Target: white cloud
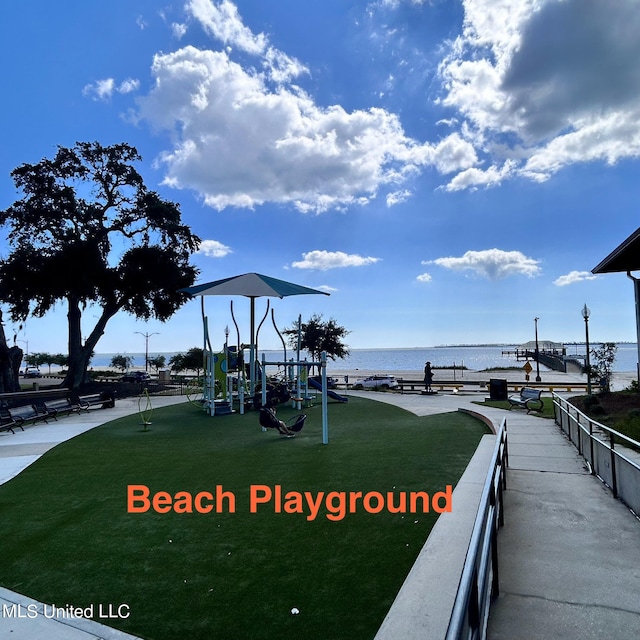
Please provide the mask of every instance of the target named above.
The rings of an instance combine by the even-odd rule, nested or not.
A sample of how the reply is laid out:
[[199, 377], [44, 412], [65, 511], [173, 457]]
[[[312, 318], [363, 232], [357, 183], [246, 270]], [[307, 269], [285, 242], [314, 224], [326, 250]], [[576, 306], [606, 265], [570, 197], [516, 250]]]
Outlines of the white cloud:
[[574, 270], [567, 274], [559, 277], [553, 282], [554, 285], [559, 286], [565, 286], [580, 282], [587, 280], [592, 280], [597, 279], [597, 276], [587, 271], [576, 271]]
[[108, 101], [115, 92], [122, 94], [130, 93], [138, 89], [139, 85], [139, 80], [129, 78], [117, 85], [113, 78], [105, 78], [107, 79], [98, 80], [93, 83], [88, 84], [83, 88], [82, 92], [84, 96], [90, 97], [94, 100]]
[[117, 89], [118, 93], [125, 94], [130, 93], [137, 90], [139, 87], [139, 80], [135, 79], [129, 79], [131, 78], [125, 80], [121, 83]]
[[93, 83], [85, 85], [82, 92], [85, 96], [90, 97], [95, 100], [108, 100], [112, 95], [115, 88], [115, 80], [112, 78], [105, 78], [107, 79], [98, 80]]
[[[406, 136], [397, 115], [376, 107], [349, 112], [339, 105], [320, 107], [292, 79], [308, 72], [303, 64], [271, 46], [266, 36], [254, 33], [244, 25], [235, 6], [230, 1], [192, 0], [187, 7], [208, 33], [228, 47], [225, 51], [202, 50], [189, 45], [172, 53], [156, 54], [152, 69], [156, 85], [138, 104], [137, 120], [146, 119], [155, 129], [171, 131], [177, 143], [160, 156], [158, 164], [166, 169], [164, 184], [197, 190], [206, 204], [219, 210], [229, 206], [251, 208], [267, 202], [291, 204], [303, 212], [319, 212], [365, 204], [387, 191], [389, 206], [407, 197], [409, 192], [403, 185], [428, 165], [445, 174], [465, 170], [478, 163], [473, 145], [456, 132], [435, 143], [420, 143]], [[243, 66], [231, 58], [234, 47], [259, 58], [260, 64]]]
[[226, 256], [233, 251], [227, 246], [215, 240], [202, 240], [199, 248], [196, 253], [202, 254], [208, 257], [217, 258], [221, 258]]
[[182, 38], [186, 34], [187, 30], [187, 25], [183, 23], [171, 23], [171, 29], [173, 34], [178, 40]]
[[380, 0], [382, 6], [387, 6], [392, 8], [396, 8], [404, 2], [415, 5], [419, 5], [423, 4], [429, 0]]
[[473, 189], [482, 186], [495, 186], [499, 184], [513, 172], [516, 164], [512, 161], [506, 161], [502, 167], [498, 167], [492, 166], [486, 169], [482, 169], [473, 167], [465, 170], [457, 174], [444, 188], [449, 191], [456, 191], [469, 188]]
[[472, 271], [491, 280], [496, 280], [515, 275], [524, 275], [530, 277], [538, 276], [541, 271], [538, 260], [526, 256], [518, 251], [505, 251], [496, 248], [482, 251], [467, 251], [462, 257], [445, 257], [430, 261], [423, 262], [423, 264], [435, 264], [451, 270], [460, 271]]
[[228, 0], [223, 0], [219, 2], [214, 2], [210, 0], [190, 0], [187, 4], [187, 9], [202, 25], [205, 29], [224, 44], [234, 46], [248, 53], [261, 54], [267, 49], [267, 37], [263, 34], [254, 35], [249, 28], [244, 25], [235, 5]]
[[334, 287], [332, 287], [328, 285], [321, 285], [317, 287], [316, 288], [322, 291], [324, 291], [328, 293], [332, 293], [338, 291], [338, 289]]
[[462, 170], [467, 170], [477, 164], [478, 160], [476, 152], [473, 146], [469, 141], [465, 140], [457, 133], [453, 133], [442, 140], [432, 148], [432, 161], [439, 173], [444, 174], [450, 173]]
[[425, 273], [418, 275], [416, 279], [420, 282], [427, 283], [432, 281], [432, 276], [428, 273]]
[[335, 252], [331, 252], [323, 250], [315, 250], [303, 254], [303, 261], [295, 262], [290, 265], [295, 268], [306, 269], [327, 270], [335, 268], [352, 267], [359, 267], [377, 263], [381, 259], [372, 257], [365, 257], [355, 254], [349, 254], [339, 251]]
[[407, 190], [399, 190], [401, 191], [392, 192], [386, 195], [386, 203], [388, 207], [390, 207], [404, 202], [411, 197], [412, 193]]
[[302, 211], [323, 211], [330, 208], [365, 203], [376, 197], [380, 188], [388, 185], [394, 190], [428, 161], [432, 149], [420, 145], [405, 136], [397, 117], [381, 109], [360, 110], [349, 113], [339, 106], [319, 109], [303, 91], [292, 88], [270, 91], [264, 77], [233, 62], [225, 52], [201, 51], [191, 46], [172, 53], [156, 55], [153, 66], [157, 84], [148, 96], [139, 101], [139, 115], [158, 128], [177, 130], [180, 141], [159, 159], [166, 169], [165, 183], [175, 187], [196, 189], [208, 205], [221, 210], [227, 206], [252, 207], [268, 201], [293, 204]]
[[[465, 14], [463, 32], [451, 45], [449, 53], [441, 62], [439, 71], [444, 91], [438, 102], [441, 106], [452, 109], [460, 121], [460, 135], [473, 144], [482, 164], [494, 167], [505, 166], [505, 159], [513, 163], [502, 177], [522, 176], [539, 181], [547, 179], [566, 165], [596, 160], [611, 164], [624, 157], [640, 157], [640, 66], [636, 63], [640, 56], [640, 12], [637, 0], [561, 0], [463, 0]], [[454, 189], [483, 184], [489, 185], [499, 183], [474, 165], [452, 180], [447, 188]]]

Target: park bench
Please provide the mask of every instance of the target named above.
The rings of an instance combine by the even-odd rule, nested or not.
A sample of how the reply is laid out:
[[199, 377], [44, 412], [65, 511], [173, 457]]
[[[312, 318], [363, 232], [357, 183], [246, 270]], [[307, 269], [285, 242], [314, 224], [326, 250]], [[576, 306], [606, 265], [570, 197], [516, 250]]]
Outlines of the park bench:
[[0, 407], [0, 431], [11, 431], [12, 434], [15, 434], [14, 428], [18, 427], [24, 431], [22, 419], [14, 419], [9, 412], [7, 408], [3, 406], [4, 407]]
[[69, 397], [60, 399], [45, 401], [44, 404], [46, 410], [51, 412], [55, 417], [63, 415], [69, 415], [72, 413], [79, 413], [85, 408], [78, 398], [78, 402], [75, 402]]
[[70, 392], [66, 397], [51, 398], [54, 392], [43, 392], [41, 397], [30, 397], [24, 400], [25, 404], [16, 404], [16, 406], [10, 406], [11, 402], [21, 398], [22, 394], [6, 394], [0, 402], [0, 432], [9, 431], [14, 434], [16, 426], [24, 431], [24, 424], [35, 424], [40, 421], [47, 423], [52, 419], [56, 421], [58, 417], [75, 413], [88, 412], [92, 407], [109, 408], [115, 406], [115, 394], [109, 390], [96, 394], [81, 396], [74, 392]]
[[523, 387], [517, 396], [515, 395], [509, 396], [508, 399], [510, 405], [509, 409], [514, 407], [526, 408], [527, 414], [531, 411], [542, 411], [544, 404], [541, 396], [542, 390], [527, 387]]
[[34, 424], [42, 419], [47, 424], [49, 418], [55, 418], [55, 415], [45, 409], [44, 404], [36, 403], [37, 404], [25, 405], [11, 408], [7, 410], [9, 414], [14, 421], [20, 422], [20, 425], [29, 423]]
[[100, 393], [91, 395], [71, 397], [72, 401], [78, 402], [82, 409], [87, 410], [91, 407], [95, 406], [99, 406], [102, 408], [113, 408], [115, 405], [115, 396], [114, 392], [104, 391]]

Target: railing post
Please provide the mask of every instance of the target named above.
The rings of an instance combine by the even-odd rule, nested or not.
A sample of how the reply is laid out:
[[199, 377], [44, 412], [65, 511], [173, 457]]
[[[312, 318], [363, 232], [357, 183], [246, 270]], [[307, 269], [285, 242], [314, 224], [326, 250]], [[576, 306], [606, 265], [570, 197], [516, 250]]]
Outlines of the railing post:
[[590, 454], [591, 458], [590, 460], [591, 474], [595, 476], [595, 468], [594, 449], [593, 426], [593, 421], [589, 419], [589, 427], [590, 449]]
[[[498, 477], [498, 496], [492, 491], [492, 500], [494, 508], [491, 525], [491, 543], [492, 565], [492, 575], [491, 596], [496, 598], [499, 594], [499, 568], [498, 545], [498, 520], [495, 514], [500, 514], [498, 519], [502, 519], [502, 509], [501, 505], [502, 499], [501, 479]], [[503, 525], [503, 521], [499, 524]]]
[[610, 446], [611, 460], [612, 482], [612, 489], [614, 497], [617, 498], [618, 496], [617, 488], [616, 467], [615, 459], [614, 442], [614, 437], [613, 433], [610, 433]]

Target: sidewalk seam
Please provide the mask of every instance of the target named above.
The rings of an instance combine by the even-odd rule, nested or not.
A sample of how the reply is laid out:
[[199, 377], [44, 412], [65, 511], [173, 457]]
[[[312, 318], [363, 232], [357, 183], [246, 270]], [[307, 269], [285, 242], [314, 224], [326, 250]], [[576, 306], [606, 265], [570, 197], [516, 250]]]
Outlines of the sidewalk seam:
[[530, 599], [541, 600], [547, 602], [559, 604], [563, 604], [572, 606], [596, 608], [627, 613], [634, 615], [640, 616], [640, 610], [625, 609], [625, 608], [590, 602], [579, 602], [564, 600], [559, 600], [532, 594], [526, 594], [501, 590], [500, 597], [509, 596], [514, 596], [526, 599]]

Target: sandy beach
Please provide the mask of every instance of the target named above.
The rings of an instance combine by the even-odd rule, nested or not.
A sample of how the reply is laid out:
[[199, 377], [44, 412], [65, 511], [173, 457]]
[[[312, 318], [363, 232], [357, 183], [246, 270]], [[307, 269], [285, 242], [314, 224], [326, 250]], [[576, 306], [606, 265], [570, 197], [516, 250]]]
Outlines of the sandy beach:
[[[434, 369], [434, 383], [440, 381], [455, 382], [487, 382], [491, 379], [505, 379], [511, 382], [521, 382], [524, 386], [526, 383], [525, 372], [521, 370], [511, 369], [483, 371], [452, 369]], [[327, 365], [327, 375], [338, 379], [339, 384], [345, 383], [345, 376], [349, 377], [349, 384], [354, 384], [356, 380], [377, 374], [390, 375], [407, 380], [422, 380], [424, 376], [423, 370], [404, 370], [384, 371], [360, 369], [350, 370], [332, 370], [330, 365]], [[543, 382], [587, 382], [587, 376], [579, 373], [565, 373], [541, 368], [540, 377]], [[612, 379], [612, 391], [619, 391], [628, 387], [637, 377], [636, 372], [614, 372]], [[530, 382], [535, 381], [535, 369], [530, 375]]]

